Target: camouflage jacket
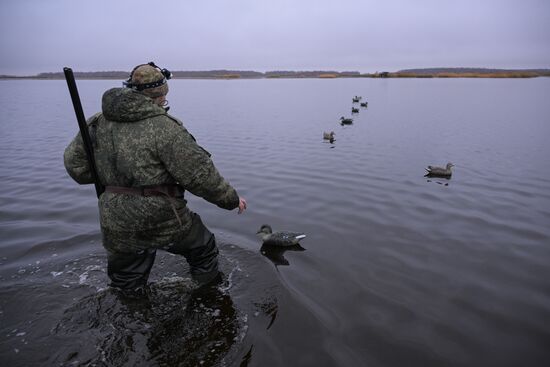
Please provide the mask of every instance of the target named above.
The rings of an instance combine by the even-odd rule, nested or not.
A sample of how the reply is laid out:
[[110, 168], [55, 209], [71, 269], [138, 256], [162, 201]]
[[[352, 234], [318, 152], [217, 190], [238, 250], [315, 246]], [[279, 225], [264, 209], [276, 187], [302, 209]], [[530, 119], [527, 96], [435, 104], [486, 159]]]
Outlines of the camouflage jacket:
[[[210, 158], [210, 154], [198, 145], [193, 137], [178, 120], [170, 116], [151, 99], [138, 92], [125, 88], [114, 88], [105, 92], [102, 101], [102, 113], [96, 114], [87, 121], [94, 148], [94, 155], [100, 182], [106, 186], [138, 187], [151, 185], [176, 184], [196, 195], [223, 208], [231, 210], [239, 206], [239, 197], [236, 191], [219, 173]], [[162, 247], [183, 238], [191, 223], [191, 214], [184, 199], [172, 199], [161, 196], [137, 196], [107, 192], [102, 194], [99, 200], [100, 218], [104, 247], [122, 250], [142, 249], [153, 246]], [[80, 184], [93, 183], [80, 132], [64, 151], [64, 164], [69, 175]], [[174, 205], [178, 216], [174, 212]]]

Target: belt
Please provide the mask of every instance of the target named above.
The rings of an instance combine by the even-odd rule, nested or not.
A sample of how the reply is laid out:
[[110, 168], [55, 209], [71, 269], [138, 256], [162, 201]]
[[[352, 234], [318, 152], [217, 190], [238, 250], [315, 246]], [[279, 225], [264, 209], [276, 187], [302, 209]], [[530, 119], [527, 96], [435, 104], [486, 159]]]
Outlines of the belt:
[[181, 227], [183, 228], [183, 223], [177, 212], [176, 205], [175, 207], [176, 198], [182, 198], [184, 193], [183, 189], [177, 185], [152, 185], [154, 186], [132, 187], [110, 186], [105, 186], [105, 192], [124, 194], [147, 197], [152, 196], [163, 196], [169, 199], [171, 207]]

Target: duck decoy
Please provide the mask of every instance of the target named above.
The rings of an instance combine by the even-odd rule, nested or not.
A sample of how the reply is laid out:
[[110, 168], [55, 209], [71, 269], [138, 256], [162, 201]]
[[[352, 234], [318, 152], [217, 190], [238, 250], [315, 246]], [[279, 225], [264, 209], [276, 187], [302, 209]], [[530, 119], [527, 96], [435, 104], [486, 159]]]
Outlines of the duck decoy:
[[352, 98], [352, 102], [354, 103], [358, 103], [362, 98], [361, 96], [356, 96]]
[[298, 233], [285, 231], [279, 231], [273, 232], [271, 226], [265, 224], [260, 227], [256, 234], [262, 239], [264, 245], [279, 246], [284, 247], [293, 246], [299, 244], [299, 241], [306, 237], [306, 235], [302, 233]]
[[349, 125], [353, 123], [353, 119], [351, 118], [346, 118], [342, 117], [340, 118], [341, 122], [341, 125]]
[[427, 171], [427, 172], [425, 176], [430, 177], [440, 177], [449, 178], [452, 176], [452, 172], [451, 168], [454, 166], [451, 162], [447, 163], [447, 164], [445, 168], [435, 166], [431, 166], [431, 165], [424, 169]]
[[358, 113], [359, 111], [359, 109], [357, 108], [352, 107], [352, 108], [351, 112], [354, 113]]
[[326, 140], [334, 140], [334, 135], [335, 135], [334, 131], [329, 132], [331, 133], [327, 132], [323, 132], [323, 139]]
[[360, 103], [360, 106], [363, 107], [368, 107], [368, 102], [364, 102]]

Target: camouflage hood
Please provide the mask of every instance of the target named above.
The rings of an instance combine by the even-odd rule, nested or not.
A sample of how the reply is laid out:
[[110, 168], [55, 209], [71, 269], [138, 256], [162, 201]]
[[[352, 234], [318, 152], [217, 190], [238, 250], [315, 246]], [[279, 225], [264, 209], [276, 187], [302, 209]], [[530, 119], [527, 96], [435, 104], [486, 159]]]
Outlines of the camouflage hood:
[[112, 88], [105, 92], [102, 99], [102, 111], [104, 116], [107, 120], [121, 122], [132, 122], [142, 120], [154, 116], [166, 114], [165, 110], [161, 107], [155, 104], [152, 99], [137, 91], [127, 88]]

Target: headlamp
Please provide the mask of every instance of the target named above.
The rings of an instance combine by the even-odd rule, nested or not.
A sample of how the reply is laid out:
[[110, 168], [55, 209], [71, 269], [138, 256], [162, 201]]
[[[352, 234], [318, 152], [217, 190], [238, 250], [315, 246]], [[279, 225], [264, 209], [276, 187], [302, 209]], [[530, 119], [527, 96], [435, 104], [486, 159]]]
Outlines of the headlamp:
[[[145, 89], [149, 89], [158, 87], [164, 85], [168, 80], [172, 78], [172, 73], [167, 69], [158, 67], [154, 62], [150, 62], [147, 64], [142, 64], [135, 67], [132, 71], [128, 79], [123, 82], [123, 86], [139, 91], [141, 91]], [[139, 66], [149, 65], [159, 70], [163, 76], [163, 78], [159, 80], [150, 83], [136, 84], [132, 82], [132, 78], [135, 71]]]

